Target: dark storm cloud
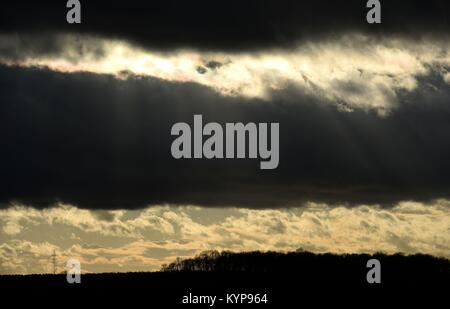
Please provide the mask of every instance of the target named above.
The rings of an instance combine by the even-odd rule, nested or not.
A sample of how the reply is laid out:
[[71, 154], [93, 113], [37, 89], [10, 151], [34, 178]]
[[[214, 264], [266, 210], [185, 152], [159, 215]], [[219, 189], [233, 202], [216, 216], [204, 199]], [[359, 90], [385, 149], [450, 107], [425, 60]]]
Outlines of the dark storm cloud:
[[[305, 1], [255, 0], [233, 0], [211, 1], [204, 0], [184, 1], [173, 0], [155, 1], [90, 1], [82, 1], [82, 23], [78, 25], [69, 25], [66, 21], [66, 1], [9, 1], [2, 4], [0, 16], [0, 32], [9, 33], [21, 32], [46, 33], [57, 31], [96, 34], [108, 37], [127, 39], [146, 47], [157, 49], [170, 49], [180, 47], [188, 47], [212, 50], [251, 50], [275, 47], [290, 47], [299, 41], [319, 38], [323, 36], [340, 37], [351, 31], [366, 32], [375, 35], [398, 35], [404, 37], [418, 38], [424, 35], [448, 35], [450, 28], [449, 20], [450, 4], [447, 0], [436, 0], [426, 1], [420, 0], [408, 1], [398, 0], [382, 1], [382, 24], [370, 25], [366, 23], [366, 0], [329, 1], [309, 0]], [[48, 49], [59, 48], [53, 44], [47, 44]]]
[[[88, 208], [136, 208], [155, 203], [198, 204], [208, 206], [229, 205], [255, 207], [286, 206], [309, 200], [337, 203], [381, 203], [386, 205], [405, 199], [422, 200], [444, 197], [450, 199], [450, 88], [438, 74], [419, 77], [417, 91], [398, 95], [402, 104], [386, 118], [365, 111], [341, 112], [334, 105], [303, 94], [294, 88], [273, 93], [271, 102], [220, 96], [211, 89], [191, 83], [174, 83], [151, 78], [131, 77], [124, 81], [109, 76], [84, 73], [67, 74], [35, 69], [12, 68], [1, 66], [0, 71], [0, 89], [2, 96], [0, 107], [0, 202], [5, 208], [8, 202], [18, 201], [41, 208], [60, 201]], [[274, 170], [259, 170], [259, 160], [174, 160], [169, 150], [173, 138], [170, 134], [171, 125], [179, 121], [192, 123], [194, 114], [202, 114], [205, 122], [280, 122], [280, 166]]]
[[[4, 60], [20, 61], [29, 58], [37, 57], [45, 55], [47, 57], [55, 57], [63, 55], [69, 61], [75, 63], [80, 60], [84, 56], [88, 55], [94, 59], [101, 59], [107, 52], [103, 46], [99, 45], [97, 39], [93, 38], [80, 38], [76, 36], [59, 35], [55, 32], [41, 33], [38, 34], [28, 33], [23, 33], [19, 34], [15, 33], [0, 37], [0, 57]], [[72, 50], [68, 54], [68, 49]]]

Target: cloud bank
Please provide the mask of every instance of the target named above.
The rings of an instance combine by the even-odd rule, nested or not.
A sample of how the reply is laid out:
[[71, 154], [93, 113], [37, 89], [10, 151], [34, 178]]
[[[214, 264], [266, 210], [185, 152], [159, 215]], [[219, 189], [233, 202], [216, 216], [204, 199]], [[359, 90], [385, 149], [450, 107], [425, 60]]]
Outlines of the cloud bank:
[[[415, 39], [430, 35], [434, 36], [449, 35], [448, 14], [450, 8], [447, 0], [428, 0], [425, 6], [422, 0], [407, 1], [395, 0], [382, 2], [382, 24], [370, 25], [366, 22], [366, 1], [355, 0], [343, 1], [324, 1], [318, 2], [314, 0], [290, 1], [268, 0], [231, 0], [211, 2], [204, 0], [181, 2], [174, 0], [166, 0], [146, 2], [132, 1], [105, 4], [104, 1], [91, 1], [82, 4], [82, 23], [74, 26], [67, 23], [65, 17], [66, 12], [65, 3], [58, 4], [53, 1], [46, 1], [21, 3], [9, 2], [4, 4], [0, 17], [0, 32], [24, 32], [43, 33], [66, 32], [97, 35], [113, 39], [123, 39], [149, 49], [170, 50], [181, 48], [191, 48], [210, 51], [251, 51], [275, 48], [289, 48], [311, 40], [340, 38], [350, 32], [359, 32], [380, 38], [388, 35]], [[51, 50], [59, 47], [52, 44], [45, 44], [45, 49]]]
[[[86, 208], [108, 209], [137, 208], [150, 204], [192, 204], [209, 206], [282, 207], [305, 201], [336, 203], [376, 203], [389, 205], [404, 200], [424, 200], [449, 197], [450, 167], [448, 160], [450, 153], [449, 101], [450, 87], [439, 69], [428, 68], [423, 75], [415, 75], [415, 89], [395, 92], [399, 105], [387, 116], [381, 117], [379, 113], [358, 109], [349, 112], [325, 97], [312, 94], [294, 85], [270, 92], [270, 100], [222, 95], [209, 87], [190, 82], [181, 82], [131, 75], [122, 80], [113, 76], [87, 73], [61, 73], [39, 68], [24, 68], [1, 66], [0, 73], [2, 100], [0, 122], [2, 149], [0, 163], [2, 173], [0, 199], [3, 208], [15, 201], [41, 208], [61, 201]], [[176, 122], [191, 122], [194, 114], [202, 114], [205, 122], [280, 122], [280, 163], [278, 168], [270, 172], [261, 172], [253, 160], [174, 160], [170, 154], [171, 137], [170, 128]], [[349, 84], [351, 91], [364, 93], [366, 88]]]
[[177, 257], [189, 257], [206, 250], [230, 250], [234, 251], [265, 250], [287, 251], [306, 250], [318, 253], [324, 252], [345, 253], [372, 253], [382, 251], [388, 253], [402, 252], [407, 254], [424, 253], [450, 258], [450, 236], [450, 201], [440, 200], [428, 204], [409, 202], [403, 202], [390, 209], [383, 209], [376, 205], [359, 205], [350, 209], [342, 206], [330, 207], [324, 204], [309, 203], [300, 208], [256, 210], [233, 208], [223, 208], [207, 209], [193, 206], [177, 207], [165, 205], [134, 211], [113, 211], [105, 212], [82, 210], [69, 205], [60, 205], [55, 208], [39, 210], [22, 206], [0, 210], [0, 221], [2, 225], [0, 232], [0, 273], [33, 273], [48, 272], [52, 270], [51, 257], [54, 249], [58, 256], [58, 270], [65, 270], [65, 261], [71, 258], [80, 259], [83, 272], [129, 271], [158, 270], [163, 263], [169, 263]]

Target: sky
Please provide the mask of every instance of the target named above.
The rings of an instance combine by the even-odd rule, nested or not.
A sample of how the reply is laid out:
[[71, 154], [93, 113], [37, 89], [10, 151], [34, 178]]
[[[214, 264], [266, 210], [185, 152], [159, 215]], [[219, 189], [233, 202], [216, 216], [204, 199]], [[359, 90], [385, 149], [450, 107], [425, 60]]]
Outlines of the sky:
[[[450, 258], [450, 76], [449, 4], [445, 1], [412, 2], [390, 1], [382, 4], [382, 23], [369, 25], [365, 20], [365, 1], [266, 1], [159, 1], [116, 3], [82, 1], [82, 24], [67, 24], [65, 4], [43, 1], [4, 4], [0, 13], [0, 273], [41, 273], [53, 271], [50, 256], [56, 252], [60, 269], [68, 258], [79, 258], [84, 272], [139, 271], [155, 270], [179, 257], [189, 257], [206, 250], [261, 250], [329, 252], [339, 253], [382, 252], [424, 253]], [[192, 123], [194, 114], [202, 114], [205, 122], [280, 123], [279, 167], [261, 171], [258, 159], [209, 159], [175, 160], [171, 155], [171, 126], [178, 122]]]

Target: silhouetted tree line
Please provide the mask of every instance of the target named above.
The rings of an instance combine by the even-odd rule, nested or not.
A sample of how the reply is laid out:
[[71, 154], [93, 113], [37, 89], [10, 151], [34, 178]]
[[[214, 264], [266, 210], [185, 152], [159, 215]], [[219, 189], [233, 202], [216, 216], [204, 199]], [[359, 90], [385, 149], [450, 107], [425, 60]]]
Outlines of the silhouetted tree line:
[[183, 259], [179, 258], [167, 265], [162, 265], [161, 272], [242, 272], [253, 273], [260, 272], [296, 275], [304, 279], [333, 279], [358, 278], [365, 280], [368, 269], [366, 264], [369, 259], [375, 258], [380, 260], [383, 278], [390, 280], [429, 279], [450, 280], [450, 261], [446, 259], [423, 254], [405, 255], [400, 253], [389, 255], [378, 253], [372, 255], [366, 254], [333, 254], [329, 253], [319, 254], [304, 251], [300, 249], [295, 252], [284, 253], [280, 252], [262, 252], [258, 251], [237, 253], [226, 251], [221, 252], [215, 251], [209, 251], [203, 252], [195, 257]]
[[[192, 258], [178, 258], [168, 265], [164, 265], [159, 272], [105, 273], [82, 274], [81, 283], [78, 287], [124, 288], [132, 289], [145, 287], [159, 289], [163, 288], [178, 289], [185, 292], [185, 287], [227, 287], [238, 286], [257, 287], [291, 288], [301, 286], [305, 289], [315, 282], [321, 287], [327, 282], [331, 282], [333, 287], [348, 287], [347, 283], [367, 286], [366, 276], [370, 269], [366, 266], [368, 260], [374, 258], [379, 260], [381, 264], [381, 283], [395, 282], [391, 286], [396, 290], [401, 287], [409, 289], [415, 287], [427, 288], [431, 286], [434, 292], [436, 288], [447, 289], [450, 284], [450, 261], [444, 258], [440, 258], [422, 254], [408, 255], [398, 254], [388, 255], [381, 253], [371, 255], [367, 254], [333, 254], [329, 253], [319, 254], [298, 250], [294, 252], [244, 252], [240, 253], [211, 251], [204, 252]], [[56, 287], [61, 288], [73, 288], [73, 285], [67, 283], [65, 274], [44, 274], [40, 275], [0, 275], [0, 289], [17, 287], [18, 288], [47, 289]], [[397, 284], [399, 280], [404, 281], [412, 284]], [[432, 285], [430, 281], [434, 281], [438, 284]]]

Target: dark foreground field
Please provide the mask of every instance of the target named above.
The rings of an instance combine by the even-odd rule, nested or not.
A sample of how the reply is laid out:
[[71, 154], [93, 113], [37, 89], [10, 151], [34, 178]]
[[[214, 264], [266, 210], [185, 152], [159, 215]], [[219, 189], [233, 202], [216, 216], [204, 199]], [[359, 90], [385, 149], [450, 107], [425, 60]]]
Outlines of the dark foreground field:
[[[272, 252], [266, 253], [255, 252], [238, 254], [209, 252], [192, 259], [180, 260], [164, 267], [161, 272], [145, 273], [120, 273], [82, 274], [80, 284], [68, 284], [64, 274], [54, 275], [0, 276], [0, 289], [4, 292], [31, 291], [50, 297], [57, 295], [68, 295], [68, 297], [89, 291], [93, 295], [119, 302], [124, 295], [132, 295], [133, 299], [143, 299], [168, 305], [183, 305], [183, 297], [191, 295], [214, 295], [223, 300], [214, 307], [237, 306], [226, 302], [227, 294], [267, 294], [270, 304], [298, 304], [313, 298], [319, 302], [344, 302], [355, 297], [366, 297], [373, 302], [387, 296], [391, 301], [396, 299], [401, 303], [413, 301], [415, 297], [429, 297], [435, 299], [440, 296], [448, 295], [450, 288], [450, 261], [426, 255], [405, 256], [401, 255], [340, 255], [326, 254], [318, 255], [306, 252], [285, 254]], [[369, 270], [366, 266], [366, 262], [374, 257], [381, 262], [381, 284], [367, 282], [366, 275]], [[196, 305], [202, 307], [209, 307], [208, 303]]]

